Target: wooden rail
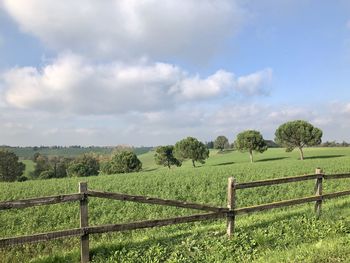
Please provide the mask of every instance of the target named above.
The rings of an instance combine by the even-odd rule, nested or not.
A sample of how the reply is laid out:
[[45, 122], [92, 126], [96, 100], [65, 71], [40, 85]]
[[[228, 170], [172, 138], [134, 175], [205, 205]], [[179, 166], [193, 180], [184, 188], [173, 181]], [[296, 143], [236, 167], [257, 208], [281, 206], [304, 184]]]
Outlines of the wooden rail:
[[312, 174], [310, 175], [304, 175], [291, 177], [287, 177], [274, 179], [263, 180], [244, 183], [240, 183], [236, 184], [236, 189], [242, 189], [258, 187], [263, 186], [268, 186], [272, 185], [283, 184], [292, 182], [296, 182], [308, 180], [317, 179], [322, 177], [324, 175], [320, 174]]
[[[343, 191], [325, 194], [322, 193], [322, 186], [323, 180], [341, 179], [350, 178], [350, 174], [339, 174], [329, 175], [323, 174], [321, 169], [317, 168], [315, 174], [257, 181], [245, 183], [237, 183], [233, 177], [228, 179], [227, 208], [222, 207], [218, 207], [175, 200], [170, 200], [144, 196], [132, 195], [88, 190], [87, 183], [83, 182], [79, 183], [79, 193], [11, 201], [0, 202], [0, 210], [24, 208], [43, 205], [48, 205], [66, 202], [80, 201], [80, 228], [71, 229], [31, 235], [26, 236], [14, 237], [0, 239], [0, 248], [13, 245], [45, 241], [61, 238], [79, 236], [81, 240], [81, 262], [89, 262], [89, 234], [96, 234], [131, 230], [156, 227], [200, 221], [227, 218], [227, 234], [230, 238], [234, 231], [235, 216], [239, 215], [312, 202], [315, 202], [315, 208], [316, 216], [319, 217], [321, 213], [322, 200], [329, 199], [350, 195], [350, 190]], [[111, 199], [115, 200], [171, 206], [212, 212], [209, 213], [163, 219], [151, 220], [121, 224], [113, 224], [97, 226], [89, 226], [88, 221], [88, 197], [94, 197]], [[294, 199], [275, 202], [248, 207], [236, 208], [235, 203], [237, 189], [242, 189], [273, 185], [309, 180], [316, 179], [315, 190], [315, 195], [311, 196]]]
[[224, 208], [216, 207], [206, 205], [186, 202], [176, 200], [172, 200], [162, 199], [144, 196], [131, 195], [125, 194], [105, 192], [95, 191], [90, 190], [87, 192], [89, 196], [94, 197], [111, 199], [115, 200], [128, 201], [142, 203], [154, 204], [158, 205], [173, 206], [181, 208], [185, 208], [199, 210], [215, 212], [220, 212], [228, 209]]
[[25, 236], [0, 239], [0, 248], [12, 245], [15, 245], [27, 243], [32, 243], [57, 239], [67, 237], [79, 236], [82, 237], [91, 234], [98, 234], [110, 232], [117, 232], [147, 228], [159, 227], [164, 226], [176, 224], [186, 223], [223, 218], [226, 216], [226, 212], [217, 212], [215, 213], [199, 214], [195, 215], [187, 216], [156, 220], [149, 220], [137, 222], [128, 223], [124, 224], [113, 224], [97, 226], [93, 226], [77, 228], [66, 230], [50, 232], [32, 235]]
[[83, 195], [79, 193], [75, 194], [59, 195], [56, 196], [44, 197], [30, 199], [18, 200], [12, 201], [0, 202], [0, 210], [3, 210], [17, 208], [24, 208], [36, 206], [54, 204], [66, 202], [71, 202], [81, 200], [83, 197]]

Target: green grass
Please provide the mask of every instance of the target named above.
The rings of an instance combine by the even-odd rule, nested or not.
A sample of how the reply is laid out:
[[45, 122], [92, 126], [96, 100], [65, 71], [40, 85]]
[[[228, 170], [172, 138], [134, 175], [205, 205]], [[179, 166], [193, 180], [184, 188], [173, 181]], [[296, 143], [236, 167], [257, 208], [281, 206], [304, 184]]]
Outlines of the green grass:
[[[210, 221], [110, 234], [96, 235], [91, 236], [91, 252], [93, 262], [350, 262], [350, 197], [326, 201], [323, 206], [323, 213], [320, 220], [314, 219], [313, 204], [301, 205], [238, 217], [236, 221], [235, 237], [228, 241], [225, 234], [225, 220]], [[91, 177], [87, 178], [71, 178], [29, 181], [19, 183], [0, 183], [0, 200], [8, 200], [77, 192], [79, 181], [87, 181], [90, 189], [145, 195], [222, 206], [226, 206], [226, 197], [227, 177], [234, 176], [240, 182], [313, 173], [316, 167], [322, 167], [326, 173], [350, 172], [350, 148], [311, 148], [305, 150], [306, 161], [298, 161], [298, 152], [286, 153], [281, 149], [269, 149], [266, 153], [255, 156], [256, 162], [250, 165], [248, 155], [236, 152], [219, 153], [212, 151], [207, 163], [193, 169], [190, 162], [184, 163], [182, 167], [169, 168], [156, 166], [153, 161], [154, 152], [150, 152], [140, 156], [143, 163], [143, 172], [138, 173]], [[4, 211], [0, 212], [1, 237], [15, 236], [78, 227], [79, 218], [77, 202], [40, 207]], [[192, 214], [199, 212], [169, 207], [90, 198], [89, 203], [89, 225], [127, 222]], [[4, 249], [0, 253], [0, 262], [79, 262], [79, 238], [70, 238], [43, 243], [33, 244]], [[308, 181], [282, 185], [241, 190], [237, 192], [237, 207], [313, 195], [314, 181]], [[350, 189], [350, 178], [325, 182], [323, 192], [327, 193]]]
[[25, 164], [25, 168], [24, 175], [25, 177], [30, 178], [31, 171], [32, 172], [33, 172], [35, 168], [35, 163], [31, 160], [25, 160], [21, 161]]

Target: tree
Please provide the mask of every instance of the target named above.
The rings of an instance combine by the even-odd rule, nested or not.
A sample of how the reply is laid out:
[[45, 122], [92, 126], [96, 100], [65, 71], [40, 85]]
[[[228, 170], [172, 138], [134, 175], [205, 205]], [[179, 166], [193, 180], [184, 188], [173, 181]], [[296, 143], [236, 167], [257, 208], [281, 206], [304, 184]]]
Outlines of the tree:
[[103, 173], [109, 174], [124, 173], [137, 172], [141, 170], [142, 168], [142, 164], [141, 162], [136, 155], [136, 154], [130, 151], [124, 150], [122, 150], [117, 152], [112, 156], [110, 160], [102, 164], [102, 165], [101, 169]]
[[201, 163], [204, 164], [206, 159], [209, 157], [209, 151], [205, 144], [192, 137], [188, 137], [176, 143], [174, 149], [174, 154], [176, 158], [180, 160], [191, 159], [193, 167], [195, 167], [195, 163], [196, 161]]
[[72, 160], [72, 159], [62, 157], [52, 156], [48, 157], [37, 153], [33, 156], [33, 159], [35, 163], [35, 168], [33, 172], [32, 173], [32, 177], [37, 178], [43, 179], [56, 178], [62, 178], [67, 176], [67, 171], [69, 164]]
[[76, 176], [80, 177], [87, 176], [93, 176], [98, 175], [100, 167], [99, 162], [92, 154], [82, 154], [84, 155], [80, 156], [71, 162], [70, 163], [68, 167], [67, 172], [69, 176]]
[[[49, 171], [51, 167], [50, 166], [48, 159], [48, 157], [40, 154], [36, 154], [33, 158], [33, 159], [35, 163], [35, 167], [33, 172], [32, 173], [32, 177], [35, 178], [39, 178], [42, 172]], [[45, 177], [46, 178], [47, 178], [46, 174]]]
[[265, 141], [260, 133], [260, 132], [253, 130], [248, 130], [238, 134], [235, 143], [235, 148], [241, 152], [248, 151], [250, 155], [250, 160], [252, 164], [253, 162], [253, 151], [262, 153], [268, 149], [268, 148]]
[[208, 141], [210, 142], [206, 142], [205, 145], [206, 145], [208, 149], [214, 149], [214, 142], [212, 141]]
[[174, 147], [173, 145], [169, 145], [167, 146], [161, 146], [156, 148], [156, 153], [154, 156], [156, 163], [156, 164], [166, 166], [170, 169], [171, 167], [171, 165], [181, 166], [182, 165], [181, 161], [175, 158], [173, 153], [174, 151]]
[[25, 165], [21, 162], [19, 162], [18, 156], [12, 152], [5, 150], [0, 150], [0, 181], [8, 181], [10, 182], [18, 180], [22, 175], [25, 169]]
[[218, 136], [214, 142], [214, 148], [216, 149], [220, 149], [218, 150], [223, 151], [225, 149], [229, 148], [230, 144], [229, 146], [229, 142], [227, 138], [228, 137], [222, 136]]
[[287, 122], [283, 124], [276, 130], [275, 135], [275, 141], [279, 144], [285, 147], [287, 152], [289, 152], [298, 147], [300, 154], [300, 159], [303, 160], [304, 158], [303, 147], [308, 146], [313, 146], [321, 144], [322, 132], [320, 129], [315, 127], [309, 123], [305, 121], [301, 120], [294, 120], [296, 121]]

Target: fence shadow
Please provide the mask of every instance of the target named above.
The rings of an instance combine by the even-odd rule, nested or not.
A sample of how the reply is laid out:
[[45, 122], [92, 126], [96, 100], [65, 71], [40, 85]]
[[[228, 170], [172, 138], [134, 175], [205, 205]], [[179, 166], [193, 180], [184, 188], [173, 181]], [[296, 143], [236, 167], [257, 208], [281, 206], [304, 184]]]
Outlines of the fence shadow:
[[319, 156], [316, 156], [304, 157], [304, 159], [327, 159], [334, 158], [343, 157], [346, 155], [323, 155]]
[[234, 152], [236, 150], [230, 149], [226, 149], [222, 151], [218, 151], [217, 154], [226, 154]]
[[142, 172], [150, 172], [160, 169], [158, 168], [146, 168], [148, 169], [143, 169]]
[[213, 166], [221, 166], [234, 164], [236, 162], [223, 162], [225, 163], [221, 163], [212, 165]]
[[260, 162], [273, 161], [285, 159], [290, 158], [288, 157], [276, 157], [274, 158], [267, 158], [258, 160], [255, 162]]

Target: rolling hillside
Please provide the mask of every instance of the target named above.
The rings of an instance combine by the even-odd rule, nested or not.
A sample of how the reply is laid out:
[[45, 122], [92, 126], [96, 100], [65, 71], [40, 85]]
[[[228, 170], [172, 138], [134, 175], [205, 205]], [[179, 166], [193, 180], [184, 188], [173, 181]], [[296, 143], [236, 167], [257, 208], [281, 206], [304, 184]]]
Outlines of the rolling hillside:
[[[321, 219], [316, 221], [312, 204], [303, 205], [237, 217], [235, 236], [229, 241], [225, 235], [226, 221], [222, 220], [180, 225], [144, 230], [129, 231], [121, 233], [97, 235], [91, 237], [92, 262], [349, 262], [350, 254], [350, 197], [326, 201]], [[87, 181], [90, 189], [160, 197], [222, 206], [226, 206], [226, 195], [227, 177], [234, 176], [240, 182], [313, 173], [316, 167], [322, 167], [326, 173], [335, 173], [350, 172], [350, 148], [310, 148], [305, 151], [306, 160], [299, 161], [297, 152], [287, 153], [280, 149], [269, 149], [266, 153], [256, 155], [256, 162], [250, 165], [248, 154], [235, 152], [219, 153], [212, 151], [206, 164], [193, 168], [190, 162], [185, 162], [183, 166], [170, 169], [156, 166], [153, 161], [153, 151], [139, 156], [143, 163], [143, 171], [138, 173], [82, 178], [70, 178], [30, 181], [19, 183], [0, 183], [0, 200], [8, 200], [77, 192], [78, 181]], [[4, 211], [0, 213], [1, 228], [0, 237], [8, 237], [78, 227], [79, 222], [78, 206], [75, 202], [57, 205]], [[131, 203], [91, 198], [89, 202], [89, 224], [94, 225], [138, 221], [146, 219], [157, 219], [199, 213], [194, 211], [153, 205]], [[79, 238], [71, 238], [43, 243], [25, 245], [1, 250], [0, 262], [79, 262]], [[237, 207], [241, 207], [275, 201], [312, 195], [314, 190], [314, 181], [296, 183], [251, 189], [239, 190], [237, 194]], [[324, 193], [349, 189], [350, 183], [349, 179], [324, 182]]]

